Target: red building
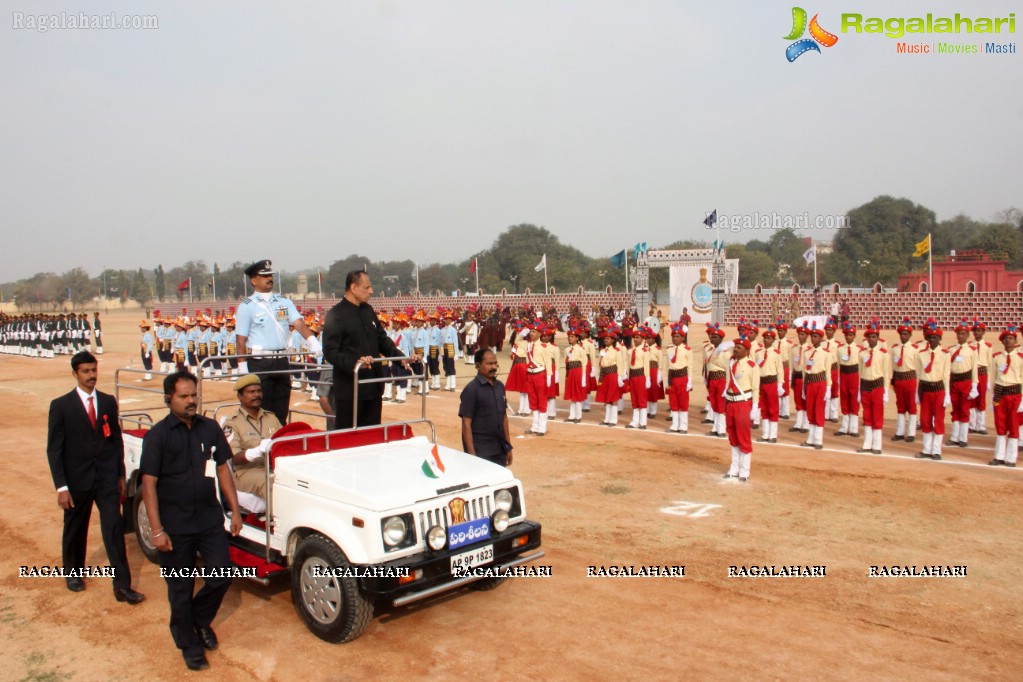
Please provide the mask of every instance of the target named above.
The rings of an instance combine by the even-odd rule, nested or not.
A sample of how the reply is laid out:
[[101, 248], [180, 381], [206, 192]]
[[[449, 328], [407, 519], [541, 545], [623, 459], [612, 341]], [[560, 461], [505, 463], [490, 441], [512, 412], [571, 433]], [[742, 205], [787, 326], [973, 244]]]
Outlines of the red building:
[[933, 290], [929, 282], [930, 278], [927, 271], [903, 275], [898, 278], [898, 291], [903, 292], [1014, 292], [1023, 291], [1023, 271], [1010, 271], [1006, 269], [1005, 254], [988, 254], [980, 250], [967, 250], [945, 256], [933, 256]]

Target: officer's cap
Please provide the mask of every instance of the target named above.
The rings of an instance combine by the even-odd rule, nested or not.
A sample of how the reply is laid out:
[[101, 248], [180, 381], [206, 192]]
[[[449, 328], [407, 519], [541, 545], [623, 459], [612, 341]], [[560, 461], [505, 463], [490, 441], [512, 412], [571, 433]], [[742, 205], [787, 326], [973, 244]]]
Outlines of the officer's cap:
[[250, 373], [242, 376], [235, 381], [234, 386], [234, 391], [239, 392], [251, 385], [260, 385], [261, 383], [260, 378], [255, 374]]
[[270, 275], [274, 274], [271, 261], [267, 259], [268, 260], [261, 260], [253, 263], [244, 270], [245, 275], [251, 277], [259, 275]]

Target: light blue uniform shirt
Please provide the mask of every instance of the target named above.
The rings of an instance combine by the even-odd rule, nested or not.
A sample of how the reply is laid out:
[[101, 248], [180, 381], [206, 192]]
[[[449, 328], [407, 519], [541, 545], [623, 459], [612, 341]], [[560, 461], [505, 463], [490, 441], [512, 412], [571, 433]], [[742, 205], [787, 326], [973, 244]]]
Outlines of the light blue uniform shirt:
[[[247, 346], [253, 350], [286, 350], [290, 334], [288, 324], [303, 318], [290, 299], [274, 294], [270, 296], [268, 301], [264, 301], [258, 294], [254, 294], [241, 302], [236, 313], [236, 335], [247, 337]], [[243, 349], [238, 349], [240, 354]]]

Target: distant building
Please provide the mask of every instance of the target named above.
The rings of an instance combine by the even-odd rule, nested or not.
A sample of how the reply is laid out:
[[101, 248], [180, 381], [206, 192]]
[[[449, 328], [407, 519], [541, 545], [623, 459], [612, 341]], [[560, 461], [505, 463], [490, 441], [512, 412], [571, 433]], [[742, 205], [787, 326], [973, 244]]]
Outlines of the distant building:
[[952, 251], [948, 256], [933, 256], [933, 290], [930, 282], [931, 278], [926, 270], [903, 275], [898, 278], [898, 291], [903, 292], [1008, 292], [1023, 291], [1023, 271], [1011, 271], [1006, 269], [1007, 259], [1006, 254], [988, 254], [981, 249]]

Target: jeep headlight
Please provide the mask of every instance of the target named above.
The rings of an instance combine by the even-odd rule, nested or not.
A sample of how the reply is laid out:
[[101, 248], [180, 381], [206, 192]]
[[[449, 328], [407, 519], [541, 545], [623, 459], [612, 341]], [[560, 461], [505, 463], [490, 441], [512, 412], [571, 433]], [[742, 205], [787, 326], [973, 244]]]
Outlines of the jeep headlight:
[[509, 516], [508, 512], [502, 509], [498, 509], [492, 516], [491, 519], [492, 529], [499, 533], [505, 531], [509, 525]]
[[384, 520], [382, 526], [382, 532], [383, 540], [386, 546], [392, 548], [396, 547], [401, 544], [407, 535], [408, 529], [406, 522], [402, 516], [393, 516]]
[[445, 547], [447, 539], [447, 534], [445, 529], [439, 525], [435, 525], [430, 528], [427, 533], [427, 543], [430, 548], [435, 551], [440, 551]]
[[514, 503], [514, 499], [511, 493], [508, 489], [500, 489], [495, 494], [495, 504], [497, 508], [506, 512], [510, 512]]

